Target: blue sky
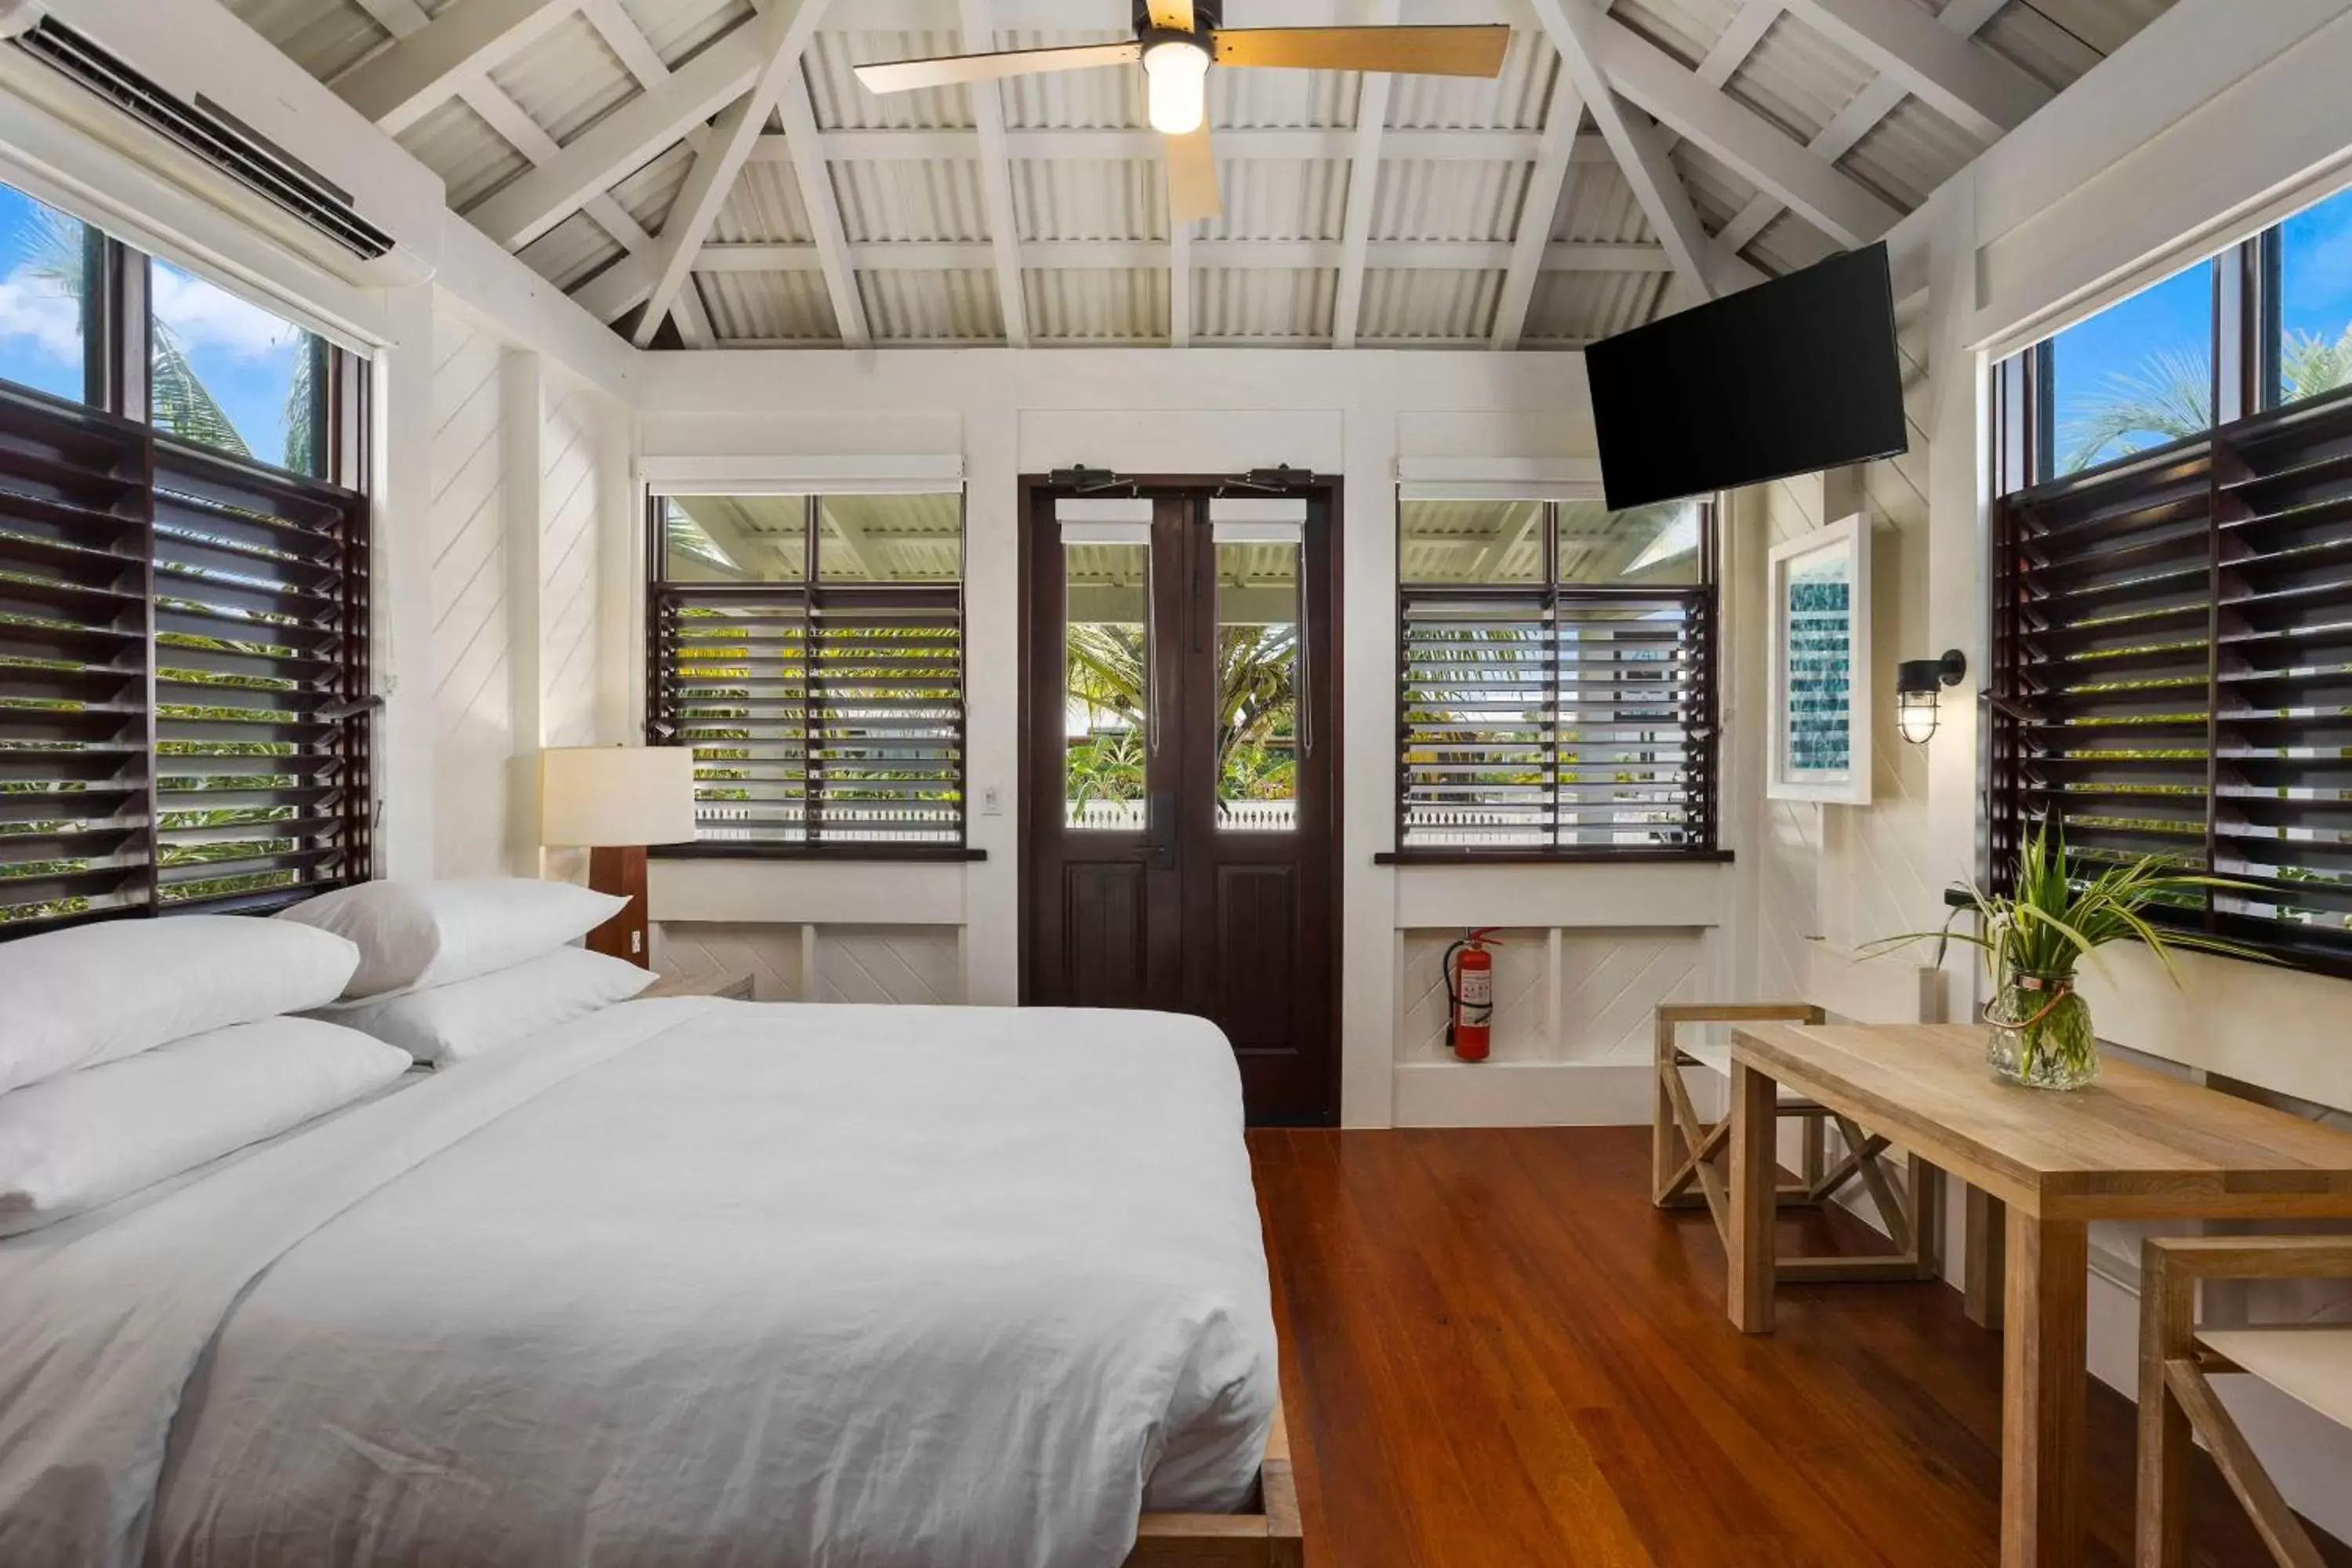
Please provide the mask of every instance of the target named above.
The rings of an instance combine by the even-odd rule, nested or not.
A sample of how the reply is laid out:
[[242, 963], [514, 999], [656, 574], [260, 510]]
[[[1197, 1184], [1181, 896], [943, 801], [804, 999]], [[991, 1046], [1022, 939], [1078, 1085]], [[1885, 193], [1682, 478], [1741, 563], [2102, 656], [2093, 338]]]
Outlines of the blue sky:
[[[283, 461], [287, 437], [285, 405], [303, 339], [301, 330], [221, 289], [160, 260], [153, 263], [150, 289], [157, 319], [173, 331], [197, 377], [213, 395], [256, 457], [272, 463]], [[81, 395], [82, 356], [78, 306], [48, 272], [52, 249], [38, 203], [0, 185], [0, 376], [76, 399]]]
[[[2201, 366], [2210, 362], [2211, 262], [2190, 268], [2056, 336], [2056, 411], [2062, 467], [2074, 450], [2067, 432], [2085, 412], [2126, 381], [2144, 380], [2152, 363], [2167, 355], [2183, 355]], [[2290, 335], [2302, 331], [2333, 343], [2352, 325], [2352, 193], [2344, 193], [2287, 220], [2284, 226], [2280, 307], [2284, 330]], [[2109, 443], [2094, 455], [2100, 461], [2164, 438], [2146, 433], [2126, 444]]]

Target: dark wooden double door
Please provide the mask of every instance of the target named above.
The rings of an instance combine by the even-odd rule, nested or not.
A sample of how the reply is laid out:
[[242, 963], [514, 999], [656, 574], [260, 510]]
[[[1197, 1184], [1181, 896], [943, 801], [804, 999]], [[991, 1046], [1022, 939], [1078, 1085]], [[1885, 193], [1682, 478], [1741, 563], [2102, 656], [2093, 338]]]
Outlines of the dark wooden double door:
[[1024, 1000], [1033, 1005], [1157, 1009], [1198, 1015], [1218, 1024], [1234, 1047], [1251, 1121], [1317, 1125], [1336, 1120], [1336, 733], [1334, 486], [1316, 485], [1286, 496], [1213, 500], [1207, 487], [1150, 487], [1140, 497], [1076, 497], [1034, 482], [1027, 489], [1024, 583]]

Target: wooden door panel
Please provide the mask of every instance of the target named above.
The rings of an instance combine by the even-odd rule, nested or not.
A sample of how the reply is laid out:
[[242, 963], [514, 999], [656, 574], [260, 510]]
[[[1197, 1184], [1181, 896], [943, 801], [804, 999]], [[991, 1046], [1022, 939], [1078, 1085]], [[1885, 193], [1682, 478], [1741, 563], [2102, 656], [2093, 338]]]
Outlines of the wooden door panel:
[[1288, 864], [1239, 864], [1216, 868], [1213, 949], [1216, 958], [1213, 989], [1216, 1019], [1237, 1049], [1265, 1049], [1296, 1046], [1297, 972], [1297, 868]]
[[1078, 1006], [1135, 1006], [1150, 994], [1146, 868], [1141, 862], [1066, 863], [1063, 870], [1061, 972], [1057, 995], [1064, 1005]]

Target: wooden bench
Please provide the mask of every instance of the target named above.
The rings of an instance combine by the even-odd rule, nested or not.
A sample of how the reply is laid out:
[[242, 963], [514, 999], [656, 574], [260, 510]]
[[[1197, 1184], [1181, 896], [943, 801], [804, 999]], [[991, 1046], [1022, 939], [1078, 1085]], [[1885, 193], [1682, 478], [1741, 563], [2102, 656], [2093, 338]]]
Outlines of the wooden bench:
[[2193, 1438], [2200, 1437], [2281, 1568], [2324, 1568], [2318, 1550], [2208, 1381], [2210, 1373], [2244, 1373], [2257, 1377], [2347, 1427], [2352, 1427], [2352, 1323], [2200, 1330], [2194, 1321], [2197, 1286], [2210, 1279], [2352, 1279], [2352, 1237], [2252, 1237], [2149, 1238], [2143, 1248], [2137, 1561], [2140, 1568], [2182, 1568], [2187, 1563], [2187, 1469]]
[[[1942, 1181], [1937, 1171], [1909, 1156], [1900, 1180], [1887, 1168], [1888, 1142], [1811, 1100], [1784, 1093], [1777, 1102], [1777, 1117], [1803, 1124], [1800, 1172], [1778, 1188], [1780, 1206], [1820, 1206], [1857, 1179], [1863, 1184], [1895, 1246], [1892, 1255], [1781, 1257], [1777, 1259], [1777, 1278], [1790, 1281], [1912, 1280], [1940, 1278]], [[1827, 1021], [1823, 1008], [1807, 1004], [1665, 1005], [1655, 1016], [1654, 1118], [1654, 1205], [1664, 1209], [1706, 1205], [1727, 1248], [1732, 1238], [1727, 1180], [1717, 1162], [1727, 1153], [1729, 1118], [1708, 1123], [1699, 1117], [1684, 1070], [1702, 1066], [1729, 1078], [1729, 1048], [1683, 1046], [1677, 1035], [1682, 1026], [1709, 1023], [1786, 1022], [1820, 1025]], [[1833, 1164], [1827, 1158], [1827, 1128], [1834, 1122], [1843, 1138], [1843, 1152]]]

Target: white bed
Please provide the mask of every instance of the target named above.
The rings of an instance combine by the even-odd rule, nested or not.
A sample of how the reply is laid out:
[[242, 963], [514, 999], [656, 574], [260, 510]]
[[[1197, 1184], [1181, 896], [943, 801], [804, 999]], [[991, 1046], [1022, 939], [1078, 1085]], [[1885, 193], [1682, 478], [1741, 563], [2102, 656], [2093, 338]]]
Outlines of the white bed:
[[1127, 1012], [772, 1005], [688, 999], [631, 1003], [415, 1084], [215, 1167], [170, 1191], [0, 1244], [0, 1561], [14, 1563], [514, 1563], [1114, 1564], [1135, 1541], [1139, 1510], [1224, 1512], [1250, 1506], [1276, 1399], [1275, 1338], [1234, 1066], [1224, 1037], [1199, 1019]]

